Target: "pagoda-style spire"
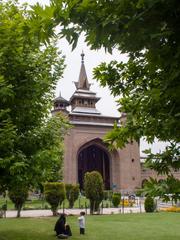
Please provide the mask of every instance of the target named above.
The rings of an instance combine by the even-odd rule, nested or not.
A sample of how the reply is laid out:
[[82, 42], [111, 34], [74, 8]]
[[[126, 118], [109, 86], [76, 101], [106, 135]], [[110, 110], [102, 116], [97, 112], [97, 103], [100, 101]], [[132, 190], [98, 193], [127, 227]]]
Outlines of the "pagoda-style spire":
[[54, 99], [54, 109], [51, 111], [52, 113], [53, 114], [60, 111], [60, 112], [69, 113], [69, 110], [68, 112], [67, 108], [70, 104], [69, 105], [69, 101], [68, 101], [61, 96], [61, 92], [60, 92], [58, 97]]
[[79, 78], [78, 82], [75, 82], [76, 89], [90, 90], [88, 89], [90, 89], [90, 85], [88, 81], [86, 72], [84, 62], [84, 57], [85, 55], [82, 50], [81, 57], [81, 67], [80, 71]]
[[81, 58], [81, 67], [80, 71], [79, 78], [78, 82], [75, 82], [76, 88], [75, 92], [74, 92], [69, 101], [72, 109], [72, 112], [70, 113], [77, 114], [75, 113], [90, 114], [98, 114], [99, 116], [100, 112], [96, 109], [96, 104], [99, 100], [100, 98], [96, 96], [96, 93], [92, 92], [90, 89], [90, 85], [88, 81], [84, 64], [84, 54], [82, 51]]
[[80, 62], [84, 63], [84, 57], [85, 55], [83, 51], [82, 51], [81, 55], [82, 61]]

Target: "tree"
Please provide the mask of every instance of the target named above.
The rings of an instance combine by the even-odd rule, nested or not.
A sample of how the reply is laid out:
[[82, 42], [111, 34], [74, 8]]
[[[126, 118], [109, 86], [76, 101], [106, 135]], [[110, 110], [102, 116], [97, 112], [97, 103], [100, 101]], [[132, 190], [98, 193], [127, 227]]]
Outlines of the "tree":
[[50, 33], [47, 38], [43, 38], [43, 31], [49, 27], [47, 23], [45, 28], [39, 21], [32, 18], [33, 11], [26, 9], [26, 5], [19, 6], [17, 1], [7, 1], [4, 3], [0, 2], [0, 14], [1, 18], [0, 31], [0, 129], [0, 189], [4, 191], [7, 189], [12, 190], [18, 185], [29, 189], [35, 187], [36, 185], [45, 181], [59, 180], [61, 177], [59, 172], [62, 168], [63, 150], [63, 139], [69, 124], [67, 119], [60, 115], [50, 118], [50, 112], [54, 92], [57, 82], [62, 75], [64, 67], [64, 59], [58, 51], [56, 45], [56, 36]]
[[20, 217], [20, 213], [23, 206], [23, 205], [27, 199], [28, 197], [28, 190], [27, 186], [22, 183], [20, 186], [18, 181], [18, 184], [15, 183], [13, 187], [10, 188], [8, 193], [9, 197], [14, 204], [15, 208], [16, 210], [17, 208], [17, 217]]
[[146, 182], [143, 188], [143, 189], [140, 190], [140, 193], [142, 193], [145, 195], [151, 196], [152, 197], [157, 196], [163, 198], [166, 202], [170, 200], [172, 196], [175, 203], [178, 201], [180, 192], [180, 181], [172, 176], [167, 176], [167, 178], [162, 180], [163, 179], [159, 180], [151, 178]]
[[73, 208], [74, 204], [74, 202], [78, 199], [79, 195], [79, 184], [74, 184], [76, 185], [72, 184], [65, 184], [66, 193], [66, 197], [69, 203], [69, 208]]
[[[103, 63], [94, 71], [95, 78], [99, 80], [102, 86], [108, 86], [114, 96], [120, 96], [119, 103], [120, 111], [127, 114], [126, 124], [120, 128], [116, 126], [112, 132], [107, 135], [106, 140], [112, 147], [122, 147], [134, 138], [137, 142], [143, 136], [150, 144], [156, 139], [169, 142], [170, 145], [164, 153], [168, 157], [159, 159], [159, 155], [157, 156], [150, 153], [148, 158], [147, 165], [155, 168], [157, 172], [165, 174], [169, 177], [173, 177], [172, 171], [180, 169], [179, 148], [178, 144], [180, 139], [180, 100], [179, 96], [180, 90], [180, 72], [179, 68], [180, 56], [180, 6], [178, 0], [173, 0], [169, 1], [159, 0], [154, 1], [148, 0], [125, 0], [121, 1], [111, 0], [105, 0], [95, 1], [85, 0], [81, 1], [77, 0], [52, 0], [51, 5], [54, 10], [54, 17], [55, 23], [61, 25], [61, 35], [66, 37], [69, 42], [75, 47], [79, 36], [84, 30], [85, 34], [85, 40], [92, 49], [98, 49], [103, 47], [110, 52], [115, 48], [129, 56], [129, 60], [125, 63], [113, 61], [109, 64]], [[165, 171], [157, 165], [166, 165], [167, 169]], [[177, 194], [172, 194], [173, 199]]]
[[53, 213], [53, 216], [56, 216], [57, 214], [57, 210], [59, 205], [61, 205], [65, 198], [66, 193], [65, 191], [65, 187], [64, 183], [54, 182], [49, 182], [44, 184], [44, 188], [45, 198], [47, 202], [51, 205], [51, 209]]
[[100, 173], [96, 171], [91, 171], [93, 172], [88, 172], [85, 174], [84, 181], [84, 185], [85, 195], [90, 201], [90, 213], [93, 214], [94, 212], [99, 210], [99, 205], [103, 199], [103, 189], [104, 189], [102, 176], [101, 175]]
[[28, 137], [33, 139], [33, 142], [31, 146], [34, 151], [33, 160], [32, 159], [33, 166], [31, 166], [32, 170], [31, 177], [30, 175], [31, 182], [33, 186], [37, 186], [37, 184], [42, 184], [46, 181], [54, 182], [63, 179], [63, 171], [62, 173], [63, 168], [64, 146], [64, 137], [66, 133], [70, 126], [68, 119], [65, 118], [63, 114], [59, 113], [54, 116], [49, 118], [47, 122], [42, 125], [38, 130], [36, 128], [35, 132], [31, 132], [31, 136]]

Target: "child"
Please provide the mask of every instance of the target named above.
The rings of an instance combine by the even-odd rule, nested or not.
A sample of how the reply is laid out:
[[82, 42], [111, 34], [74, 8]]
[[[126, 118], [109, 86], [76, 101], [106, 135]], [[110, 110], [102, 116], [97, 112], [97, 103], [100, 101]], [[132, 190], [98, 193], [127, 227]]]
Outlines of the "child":
[[80, 232], [80, 234], [85, 234], [85, 219], [84, 215], [85, 217], [85, 212], [80, 212], [80, 217], [78, 217]]

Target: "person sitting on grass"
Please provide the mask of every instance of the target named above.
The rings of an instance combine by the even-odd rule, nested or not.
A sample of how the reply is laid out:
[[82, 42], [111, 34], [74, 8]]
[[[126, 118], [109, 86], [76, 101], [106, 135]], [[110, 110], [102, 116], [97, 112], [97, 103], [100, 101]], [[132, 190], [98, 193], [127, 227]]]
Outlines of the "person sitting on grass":
[[72, 236], [72, 233], [69, 225], [66, 224], [66, 216], [65, 214], [61, 214], [55, 225], [54, 230], [56, 232], [56, 236], [59, 238], [69, 238], [67, 237]]

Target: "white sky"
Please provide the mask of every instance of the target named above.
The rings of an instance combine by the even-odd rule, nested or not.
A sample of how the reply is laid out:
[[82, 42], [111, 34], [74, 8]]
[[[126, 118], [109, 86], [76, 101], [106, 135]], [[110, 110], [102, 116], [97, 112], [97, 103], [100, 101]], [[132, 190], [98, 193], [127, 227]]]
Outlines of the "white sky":
[[[114, 50], [112, 55], [108, 54], [102, 49], [97, 51], [91, 50], [89, 48], [84, 41], [83, 35], [79, 40], [78, 44], [76, 48], [72, 53], [71, 47], [65, 39], [60, 40], [58, 45], [60, 50], [61, 50], [63, 55], [65, 55], [65, 61], [66, 67], [64, 71], [63, 77], [58, 83], [56, 91], [56, 96], [58, 96], [60, 91], [62, 96], [68, 100], [72, 95], [75, 90], [74, 81], [78, 81], [79, 74], [81, 63], [81, 59], [80, 55], [82, 51], [86, 54], [84, 59], [87, 76], [90, 83], [92, 83], [91, 90], [97, 93], [97, 96], [101, 98], [97, 104], [96, 103], [97, 108], [101, 113], [105, 115], [116, 116], [120, 115], [117, 109], [116, 103], [114, 97], [110, 95], [110, 91], [106, 88], [100, 87], [98, 83], [93, 79], [92, 74], [93, 68], [102, 62], [110, 62], [111, 60], [126, 61], [127, 57], [119, 53], [118, 51]], [[145, 155], [141, 152], [147, 148], [151, 148], [154, 153], [158, 151], [163, 150], [166, 145], [165, 143], [156, 142], [152, 145], [148, 145], [144, 140], [141, 140], [140, 146], [141, 156]], [[33, 4], [37, 2], [44, 4], [48, 4], [50, 0], [19, 0], [20, 3], [28, 2], [29, 4]]]

